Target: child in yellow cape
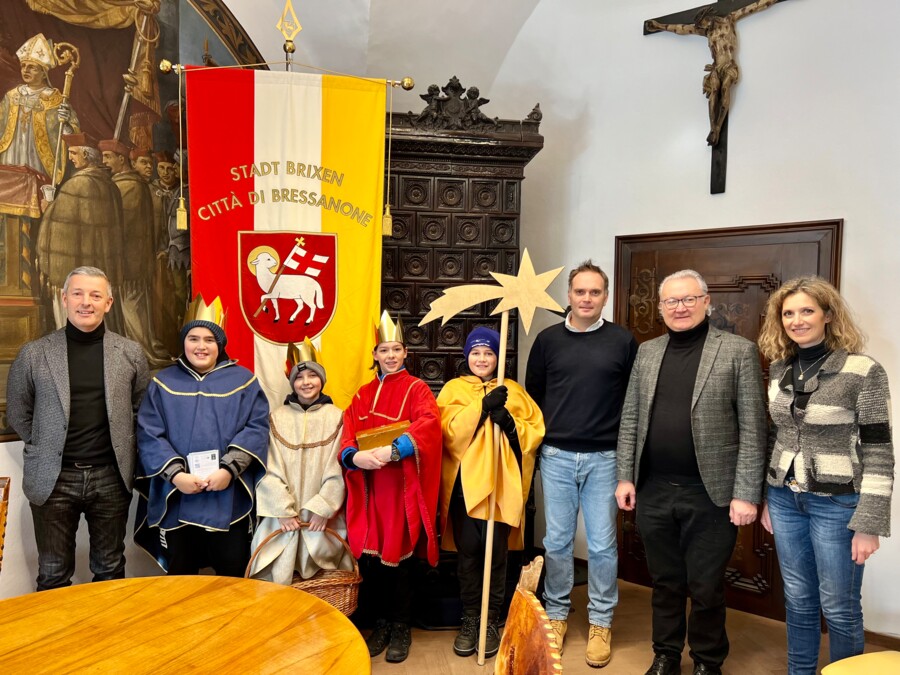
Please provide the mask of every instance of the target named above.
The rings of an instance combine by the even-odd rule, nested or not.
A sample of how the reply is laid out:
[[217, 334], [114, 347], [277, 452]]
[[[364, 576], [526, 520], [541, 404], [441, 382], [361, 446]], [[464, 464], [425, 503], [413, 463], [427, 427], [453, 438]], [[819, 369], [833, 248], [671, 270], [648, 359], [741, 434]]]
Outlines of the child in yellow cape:
[[[545, 430], [542, 413], [523, 387], [508, 378], [501, 387], [494, 376], [497, 368], [500, 337], [496, 331], [479, 326], [467, 337], [464, 351], [470, 373], [447, 382], [436, 400], [441, 413], [443, 449], [440, 500], [441, 548], [458, 552], [458, 575], [463, 611], [462, 624], [453, 647], [456, 654], [467, 657], [476, 651], [482, 591], [486, 522], [489, 517], [489, 498], [496, 481], [495, 528], [492, 557], [491, 582], [485, 655], [491, 657], [498, 651], [500, 639], [498, 625], [504, 599], [508, 549], [522, 550], [526, 502], [533, 474], [535, 452], [542, 440]], [[500, 430], [499, 476], [494, 481], [494, 445], [495, 423]]]

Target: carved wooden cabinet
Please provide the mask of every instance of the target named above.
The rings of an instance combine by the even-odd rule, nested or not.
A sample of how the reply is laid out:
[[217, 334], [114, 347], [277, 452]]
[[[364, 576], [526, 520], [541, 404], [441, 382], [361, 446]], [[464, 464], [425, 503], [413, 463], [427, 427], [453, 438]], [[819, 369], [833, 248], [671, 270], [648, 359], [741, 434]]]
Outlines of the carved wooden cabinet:
[[[463, 347], [467, 334], [478, 325], [499, 329], [500, 317], [489, 315], [497, 302], [482, 303], [461, 313], [442, 326], [438, 320], [419, 328], [418, 324], [434, 300], [449, 286], [483, 282], [495, 284], [491, 272], [517, 274], [520, 255], [519, 226], [524, 168], [543, 146], [543, 138], [538, 132], [541, 112], [537, 106], [524, 121], [489, 119], [478, 109], [487, 100], [479, 98], [476, 87], [465, 91], [454, 76], [438, 95], [435, 84], [423, 98], [429, 103], [421, 114], [394, 115], [391, 130], [392, 153], [386, 188], [393, 218], [393, 232], [383, 240], [382, 305], [392, 314], [402, 316], [409, 353], [407, 367], [437, 393], [446, 381], [464, 372]], [[512, 312], [508, 340], [507, 372], [515, 376], [517, 363], [517, 315]]]

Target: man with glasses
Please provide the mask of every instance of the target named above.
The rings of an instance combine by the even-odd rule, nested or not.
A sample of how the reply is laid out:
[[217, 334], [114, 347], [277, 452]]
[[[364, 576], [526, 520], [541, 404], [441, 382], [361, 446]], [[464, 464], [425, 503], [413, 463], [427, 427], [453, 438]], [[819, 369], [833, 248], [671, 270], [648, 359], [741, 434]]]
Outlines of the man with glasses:
[[[682, 270], [666, 277], [659, 288], [659, 308], [669, 332], [640, 346], [633, 368], [622, 413], [617, 452], [617, 503], [624, 510], [634, 510], [653, 584], [652, 607], [653, 663], [645, 675], [678, 674], [686, 634], [696, 674], [719, 674], [729, 648], [725, 627], [724, 572], [735, 545], [738, 526], [751, 524], [757, 518], [766, 452], [766, 422], [761, 368], [755, 344], [709, 325], [710, 300], [705, 280], [694, 270]], [[691, 612], [686, 621], [686, 598], [691, 597]]]

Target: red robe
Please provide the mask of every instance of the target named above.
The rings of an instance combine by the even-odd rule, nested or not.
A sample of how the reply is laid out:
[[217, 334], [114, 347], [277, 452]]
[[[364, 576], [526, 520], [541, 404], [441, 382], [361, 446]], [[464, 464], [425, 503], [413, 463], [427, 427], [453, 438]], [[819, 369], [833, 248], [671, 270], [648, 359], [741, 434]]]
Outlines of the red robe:
[[345, 413], [341, 448], [357, 447], [356, 433], [404, 420], [412, 423], [406, 432], [415, 450], [414, 454], [377, 470], [344, 470], [347, 489], [346, 517], [349, 543], [353, 553], [358, 559], [363, 553], [379, 556], [384, 564], [394, 566], [414, 553], [436, 565], [438, 560], [436, 517], [442, 454], [440, 416], [433, 393], [424, 382], [412, 376], [405, 369], [372, 381], [360, 388]]

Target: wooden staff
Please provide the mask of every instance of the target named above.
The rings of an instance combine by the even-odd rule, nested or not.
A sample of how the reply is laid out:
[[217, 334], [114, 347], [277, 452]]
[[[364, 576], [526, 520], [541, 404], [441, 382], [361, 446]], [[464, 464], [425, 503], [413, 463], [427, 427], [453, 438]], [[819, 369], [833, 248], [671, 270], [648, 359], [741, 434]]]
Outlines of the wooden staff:
[[[496, 493], [500, 454], [500, 442], [502, 431], [498, 425], [494, 422], [493, 437], [493, 483], [489, 499], [489, 515], [486, 528], [485, 559], [483, 574], [483, 583], [477, 658], [477, 664], [482, 667], [485, 662], [486, 637], [488, 616], [488, 606], [490, 591], [492, 553], [495, 525]], [[509, 316], [509, 310], [504, 310], [501, 315], [500, 342], [498, 359], [497, 382], [497, 387], [504, 386]]]

